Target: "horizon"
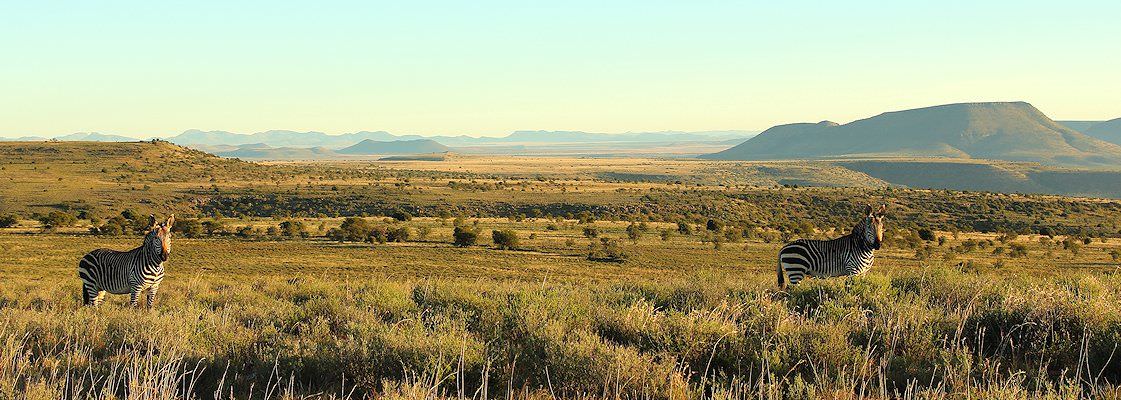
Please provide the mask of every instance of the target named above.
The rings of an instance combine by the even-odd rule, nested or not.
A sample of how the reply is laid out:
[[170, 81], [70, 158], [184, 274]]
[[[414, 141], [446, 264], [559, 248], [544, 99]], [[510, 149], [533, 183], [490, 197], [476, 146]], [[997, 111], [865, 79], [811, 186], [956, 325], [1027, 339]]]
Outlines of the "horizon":
[[971, 5], [869, 3], [858, 5], [817, 5], [809, 9], [791, 5], [640, 3], [535, 5], [498, 1], [481, 6], [444, 3], [437, 8], [408, 4], [335, 3], [324, 5], [202, 3], [188, 6], [134, 2], [65, 5], [22, 3], [3, 6], [0, 41], [13, 61], [0, 66], [7, 79], [0, 83], [0, 137], [55, 137], [84, 131], [140, 138], [169, 137], [194, 127], [243, 133], [282, 130], [336, 134], [370, 130], [406, 135], [499, 137], [524, 128], [611, 133], [668, 131], [761, 130], [783, 123], [856, 120], [884, 112], [953, 103], [1011, 99], [1029, 102], [1056, 120], [1110, 120], [1121, 116], [1120, 53], [1107, 51], [1121, 32], [1111, 17], [1121, 10], [1121, 4], [1102, 1], [1067, 2], [1060, 6], [1005, 1]]
[[[439, 133], [431, 134], [403, 133], [377, 129], [363, 129], [341, 132], [330, 132], [319, 130], [268, 129], [251, 132], [237, 132], [219, 129], [206, 129], [190, 128], [175, 132], [165, 133], [161, 135], [137, 136], [109, 132], [91, 131], [83, 131], [66, 133], [55, 135], [38, 135], [32, 134], [8, 136], [0, 133], [0, 138], [39, 138], [52, 139], [70, 135], [85, 134], [97, 134], [113, 136], [122, 136], [139, 140], [162, 139], [172, 138], [181, 134], [194, 131], [207, 133], [214, 132], [230, 133], [240, 135], [252, 135], [270, 132], [291, 132], [303, 134], [323, 134], [333, 136], [339, 136], [364, 132], [379, 133], [385, 133], [400, 137], [407, 137], [418, 136], [424, 138], [448, 137], [501, 138], [520, 132], [573, 132], [615, 135], [660, 133], [667, 133], [698, 134], [720, 132], [740, 132], [752, 136], [759, 134], [775, 126], [797, 123], [833, 122], [842, 125], [887, 113], [961, 104], [1008, 103], [1025, 103], [1034, 107], [1031, 102], [1018, 100], [982, 102], [972, 101], [930, 105], [901, 109], [886, 110], [872, 115], [860, 117], [842, 122], [827, 118], [815, 121], [791, 121], [760, 129], [721, 129], [699, 130], [657, 130], [641, 131], [631, 130], [619, 132], [601, 132], [566, 129], [518, 129], [503, 133], [491, 134], [472, 134], [468, 133], [452, 134]], [[1102, 122], [1120, 118], [1120, 117], [1093, 120], [1083, 119], [1055, 118], [1040, 110], [1054, 121], [1081, 122]]]

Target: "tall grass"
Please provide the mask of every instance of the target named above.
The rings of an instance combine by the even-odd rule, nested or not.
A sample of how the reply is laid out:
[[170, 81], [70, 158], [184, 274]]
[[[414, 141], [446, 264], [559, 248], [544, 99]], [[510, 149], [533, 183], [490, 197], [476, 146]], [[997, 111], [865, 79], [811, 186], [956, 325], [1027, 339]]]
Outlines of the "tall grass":
[[155, 310], [127, 309], [119, 298], [98, 309], [79, 307], [77, 282], [28, 281], [0, 287], [0, 399], [343, 398], [527, 398], [550, 397], [595, 398], [1052, 398], [1059, 399], [1117, 397], [1121, 372], [1121, 312], [1118, 305], [1121, 277], [1071, 274], [1052, 279], [1004, 278], [933, 269], [887, 275], [876, 273], [852, 279], [810, 280], [783, 293], [773, 289], [773, 277], [704, 274], [658, 283], [576, 285], [540, 282], [421, 280], [343, 282], [319, 278], [167, 281]]

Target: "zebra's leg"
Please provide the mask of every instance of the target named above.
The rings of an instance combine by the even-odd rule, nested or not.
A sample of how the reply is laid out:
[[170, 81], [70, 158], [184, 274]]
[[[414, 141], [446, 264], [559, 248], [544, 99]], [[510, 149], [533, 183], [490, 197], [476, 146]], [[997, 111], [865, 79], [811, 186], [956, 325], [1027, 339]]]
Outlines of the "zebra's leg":
[[94, 300], [97, 295], [97, 289], [91, 286], [92, 285], [83, 284], [82, 291], [82, 301], [84, 306], [88, 306], [93, 305]]
[[106, 292], [104, 291], [98, 290], [96, 296], [94, 296], [92, 305], [95, 307], [99, 307], [103, 301], [106, 294]]
[[153, 307], [159, 286], [158, 284], [154, 284], [149, 287], [146, 299], [147, 301], [147, 306], [150, 310]]
[[134, 308], [138, 307], [138, 300], [140, 293], [142, 289], [140, 288], [133, 288], [130, 292], [130, 307]]

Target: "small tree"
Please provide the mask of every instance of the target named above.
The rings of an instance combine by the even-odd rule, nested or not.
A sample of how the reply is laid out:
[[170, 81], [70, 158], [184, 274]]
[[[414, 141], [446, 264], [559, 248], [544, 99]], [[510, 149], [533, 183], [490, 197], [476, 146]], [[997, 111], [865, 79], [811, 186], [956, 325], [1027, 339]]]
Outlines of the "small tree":
[[636, 242], [640, 239], [642, 235], [642, 231], [640, 229], [637, 225], [632, 223], [626, 228], [626, 232], [628, 237], [632, 242]]
[[71, 214], [60, 211], [52, 211], [45, 215], [39, 215], [37, 218], [46, 230], [52, 230], [61, 227], [73, 226], [77, 222], [77, 218]]
[[196, 219], [178, 219], [173, 223], [172, 231], [179, 235], [188, 238], [193, 238], [201, 236], [203, 232], [202, 224]]
[[516, 249], [519, 245], [519, 239], [516, 232], [512, 230], [492, 230], [492, 239], [494, 244], [500, 249], [506, 250], [511, 249]]
[[220, 235], [226, 233], [226, 228], [224, 223], [220, 220], [209, 220], [202, 222], [202, 230], [205, 231], [207, 235]]
[[683, 235], [691, 235], [692, 233], [692, 229], [691, 225], [683, 221], [681, 221], [677, 223], [677, 232]]
[[279, 229], [282, 236], [291, 237], [300, 237], [305, 238], [310, 236], [303, 221], [295, 220], [289, 220], [279, 223]]
[[359, 242], [367, 240], [370, 236], [373, 227], [369, 222], [362, 218], [352, 217], [347, 217], [339, 228], [334, 228], [328, 231], [327, 236], [332, 239], [340, 242], [344, 241]]
[[624, 262], [628, 257], [627, 253], [623, 251], [617, 239], [608, 238], [604, 237], [597, 241], [593, 241], [589, 246], [589, 251], [587, 259], [591, 261], [620, 262]]
[[407, 227], [399, 227], [395, 228], [391, 228], [386, 231], [386, 239], [391, 242], [405, 242], [409, 240], [410, 234], [410, 229]]
[[464, 226], [456, 226], [453, 232], [453, 244], [458, 247], [467, 247], [473, 245], [477, 242], [478, 232], [472, 228]]
[[406, 211], [400, 208], [396, 208], [391, 214], [390, 216], [395, 219], [399, 221], [409, 221], [413, 219], [413, 215]]

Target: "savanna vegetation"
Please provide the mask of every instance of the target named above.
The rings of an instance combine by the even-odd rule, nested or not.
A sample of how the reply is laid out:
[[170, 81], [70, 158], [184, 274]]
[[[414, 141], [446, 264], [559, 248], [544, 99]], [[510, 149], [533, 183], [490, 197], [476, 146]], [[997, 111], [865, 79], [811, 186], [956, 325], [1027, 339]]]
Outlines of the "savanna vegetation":
[[[1121, 328], [1118, 217], [1121, 204], [1108, 200], [876, 187], [832, 188], [709, 182], [686, 172], [727, 164], [676, 161], [637, 166], [620, 174], [675, 174], [673, 181], [634, 175], [595, 176], [597, 166], [543, 169], [503, 159], [486, 169], [472, 163], [424, 168], [422, 163], [258, 164], [214, 158], [160, 142], [118, 146], [59, 144], [7, 148], [1, 177], [13, 183], [0, 189], [0, 399], [111, 398], [606, 398], [1115, 398], [1121, 395]], [[148, 213], [178, 213], [168, 271], [154, 309], [128, 309], [126, 296], [111, 297], [100, 309], [80, 307], [77, 257], [98, 246], [125, 249], [137, 246]], [[791, 237], [835, 237], [848, 232], [861, 206], [869, 202], [890, 204], [885, 244], [870, 274], [848, 279], [810, 280], [781, 292], [775, 286], [775, 250]]]

